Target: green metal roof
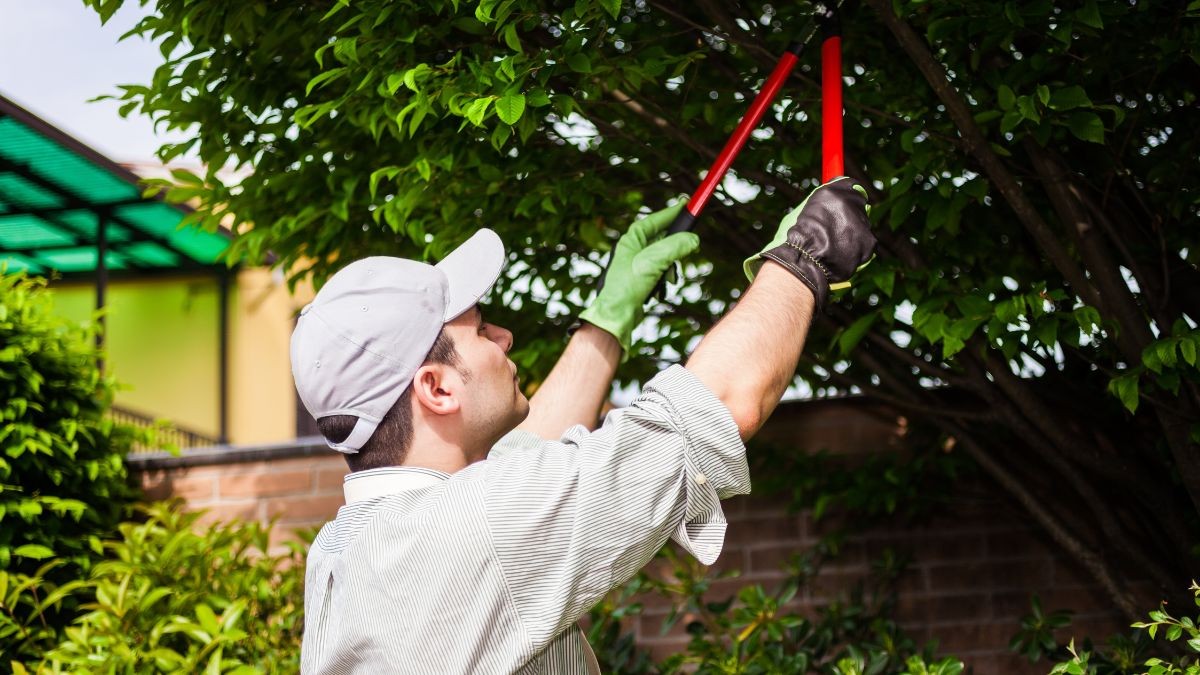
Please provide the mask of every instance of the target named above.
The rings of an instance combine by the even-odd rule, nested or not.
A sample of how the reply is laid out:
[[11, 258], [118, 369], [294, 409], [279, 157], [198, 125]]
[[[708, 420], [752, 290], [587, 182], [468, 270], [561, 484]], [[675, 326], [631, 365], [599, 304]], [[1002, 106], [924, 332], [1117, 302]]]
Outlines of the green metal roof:
[[56, 272], [64, 276], [89, 276], [97, 271], [99, 225], [104, 222], [105, 268], [130, 273], [206, 269], [224, 265], [217, 260], [231, 239], [228, 231], [209, 232], [194, 226], [178, 227], [188, 209], [157, 200], [142, 198], [137, 176], [0, 95], [0, 267], [43, 275]]

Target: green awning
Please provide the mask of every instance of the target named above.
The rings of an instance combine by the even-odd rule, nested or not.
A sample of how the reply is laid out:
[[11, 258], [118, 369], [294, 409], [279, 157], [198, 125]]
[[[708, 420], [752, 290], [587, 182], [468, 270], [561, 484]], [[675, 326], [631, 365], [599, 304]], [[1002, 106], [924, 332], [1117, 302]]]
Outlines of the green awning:
[[178, 227], [187, 209], [155, 199], [142, 199], [137, 176], [6, 99], [0, 95], [0, 264], [10, 271], [25, 270], [38, 275], [88, 276], [95, 273], [102, 245], [106, 270], [128, 273], [208, 269], [225, 265], [218, 259], [229, 243], [229, 232], [208, 232], [194, 226]]

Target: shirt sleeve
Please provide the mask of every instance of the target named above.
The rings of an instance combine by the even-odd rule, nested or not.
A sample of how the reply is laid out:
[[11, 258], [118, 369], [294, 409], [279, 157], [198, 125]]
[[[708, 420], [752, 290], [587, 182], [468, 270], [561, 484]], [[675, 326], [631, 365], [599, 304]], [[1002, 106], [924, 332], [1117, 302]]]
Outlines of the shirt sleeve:
[[[751, 490], [744, 446], [733, 418], [723, 404], [686, 369], [675, 365], [652, 379], [628, 408], [612, 412], [595, 432], [572, 426], [557, 443], [508, 434], [488, 461], [466, 470], [478, 470], [483, 483], [485, 516], [512, 600], [537, 650], [577, 619], [607, 592], [632, 577], [670, 537], [704, 564], [711, 564], [721, 552], [726, 524], [718, 499]], [[532, 451], [516, 451], [534, 439], [541, 445]]]

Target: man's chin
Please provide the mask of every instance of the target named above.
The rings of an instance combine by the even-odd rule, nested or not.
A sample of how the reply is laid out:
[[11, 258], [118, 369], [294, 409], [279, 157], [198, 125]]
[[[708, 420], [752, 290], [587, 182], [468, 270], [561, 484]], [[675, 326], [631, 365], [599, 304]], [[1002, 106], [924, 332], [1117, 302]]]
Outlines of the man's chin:
[[530, 405], [528, 399], [522, 394], [517, 402], [515, 409], [516, 424], [518, 425], [529, 417], [530, 409]]

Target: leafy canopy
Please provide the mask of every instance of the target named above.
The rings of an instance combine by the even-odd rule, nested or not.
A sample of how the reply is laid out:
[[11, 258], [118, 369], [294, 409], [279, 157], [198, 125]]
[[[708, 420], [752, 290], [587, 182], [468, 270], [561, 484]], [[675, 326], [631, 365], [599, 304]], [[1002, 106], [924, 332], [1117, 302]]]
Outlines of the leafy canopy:
[[[1145, 578], [1172, 593], [1194, 561], [1200, 491], [1197, 228], [1196, 66], [1200, 58], [1196, 3], [1082, 0], [989, 1], [867, 0], [844, 13], [847, 171], [871, 185], [872, 216], [881, 245], [879, 258], [816, 324], [800, 374], [820, 394], [861, 392], [887, 402], [939, 438], [924, 450], [964, 452], [1005, 489], [1042, 529], [1085, 567], [1127, 617], [1139, 614], [1130, 581]], [[559, 352], [563, 330], [587, 301], [607, 247], [641, 209], [656, 208], [692, 188], [777, 59], [813, 16], [812, 2], [446, 0], [407, 4], [376, 0], [306, 2], [162, 0], [132, 33], [160, 40], [165, 60], [150, 82], [122, 88], [125, 108], [191, 134], [190, 140], [161, 148], [163, 160], [194, 152], [209, 166], [204, 176], [177, 172], [167, 196], [200, 201], [196, 217], [210, 226], [227, 217], [241, 231], [230, 258], [263, 261], [269, 250], [291, 275], [325, 277], [347, 260], [369, 254], [438, 257], [482, 225], [495, 228], [509, 245], [511, 262], [490, 313], [517, 333], [516, 359], [537, 382]], [[820, 109], [814, 44], [697, 228], [704, 244], [688, 286], [654, 309], [658, 326], [620, 376], [642, 379], [721, 314], [744, 286], [739, 260], [762, 245], [778, 218], [816, 184]], [[225, 165], [253, 171], [235, 183], [216, 174]], [[107, 17], [121, 0], [84, 0]]]

